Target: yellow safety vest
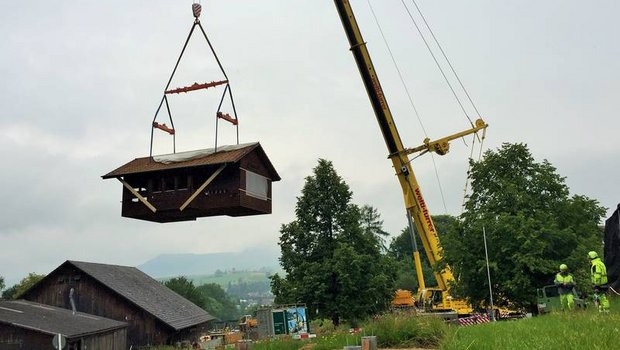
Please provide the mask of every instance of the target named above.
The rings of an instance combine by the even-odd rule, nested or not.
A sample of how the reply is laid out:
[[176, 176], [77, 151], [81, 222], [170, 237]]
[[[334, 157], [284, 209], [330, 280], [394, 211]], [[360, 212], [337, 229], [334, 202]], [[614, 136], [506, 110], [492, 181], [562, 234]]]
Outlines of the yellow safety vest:
[[591, 280], [593, 285], [598, 286], [604, 285], [608, 283], [606, 268], [605, 264], [601, 260], [600, 258], [596, 258], [591, 261]]

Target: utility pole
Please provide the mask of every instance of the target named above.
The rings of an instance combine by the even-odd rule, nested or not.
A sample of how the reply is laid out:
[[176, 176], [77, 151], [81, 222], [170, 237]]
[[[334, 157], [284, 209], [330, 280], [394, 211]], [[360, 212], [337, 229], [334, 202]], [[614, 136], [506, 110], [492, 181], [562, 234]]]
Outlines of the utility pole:
[[496, 322], [493, 302], [492, 290], [489, 263], [487, 245], [485, 228], [483, 225], [483, 235], [485, 251], [486, 262], [488, 281], [489, 286], [491, 315], [491, 317], [490, 315], [491, 321]]

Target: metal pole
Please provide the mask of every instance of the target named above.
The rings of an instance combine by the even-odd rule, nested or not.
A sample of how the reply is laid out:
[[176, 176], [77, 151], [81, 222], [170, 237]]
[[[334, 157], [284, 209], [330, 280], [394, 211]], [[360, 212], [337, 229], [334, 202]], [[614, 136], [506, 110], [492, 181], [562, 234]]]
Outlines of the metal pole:
[[491, 321], [496, 322], [495, 315], [493, 301], [492, 290], [490, 274], [489, 263], [487, 246], [486, 235], [485, 227], [483, 225], [483, 235], [485, 251], [486, 263], [488, 280], [490, 297], [491, 317]]

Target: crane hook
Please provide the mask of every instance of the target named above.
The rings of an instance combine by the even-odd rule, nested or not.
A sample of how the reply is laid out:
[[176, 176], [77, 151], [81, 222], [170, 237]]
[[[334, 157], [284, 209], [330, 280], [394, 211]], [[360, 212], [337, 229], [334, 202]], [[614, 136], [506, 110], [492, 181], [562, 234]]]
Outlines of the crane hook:
[[201, 5], [198, 3], [193, 3], [192, 6], [193, 15], [197, 21], [200, 16], [201, 12]]

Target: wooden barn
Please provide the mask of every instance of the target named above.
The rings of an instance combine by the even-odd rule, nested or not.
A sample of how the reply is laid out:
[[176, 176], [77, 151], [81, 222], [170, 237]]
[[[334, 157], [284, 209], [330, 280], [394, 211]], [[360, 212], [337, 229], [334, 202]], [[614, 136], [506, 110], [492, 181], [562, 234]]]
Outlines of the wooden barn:
[[103, 179], [116, 178], [123, 184], [122, 203], [122, 216], [132, 218], [158, 222], [168, 222], [194, 220], [198, 217], [222, 215], [237, 216], [268, 214], [272, 212], [272, 183], [281, 179], [259, 143], [249, 143], [196, 151], [174, 153], [168, 155], [138, 158], [103, 176]]
[[128, 348], [126, 343], [127, 337], [127, 323], [87, 314], [80, 312], [74, 312], [63, 308], [53, 307], [23, 300], [11, 301], [0, 300], [0, 349], [4, 350], [23, 349], [54, 350], [53, 341], [54, 337], [60, 334], [66, 339], [65, 350], [124, 350]]
[[139, 347], [144, 346], [173, 344], [180, 341], [197, 339], [208, 331], [208, 322], [215, 318], [207, 312], [134, 267], [112, 265], [74, 261], [66, 261], [23, 294], [24, 299], [44, 304], [70, 309], [74, 307], [77, 311], [121, 321], [128, 322], [127, 337], [127, 346]]

